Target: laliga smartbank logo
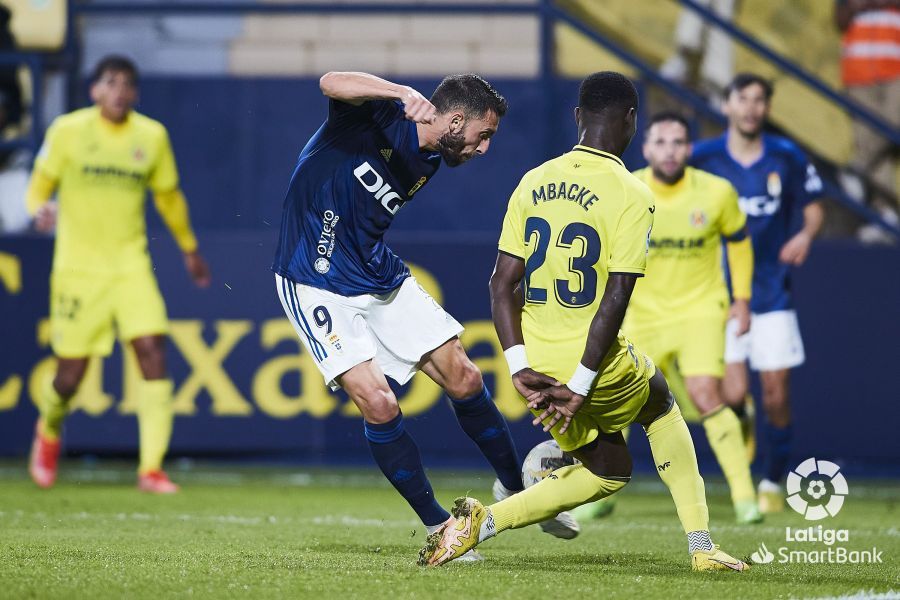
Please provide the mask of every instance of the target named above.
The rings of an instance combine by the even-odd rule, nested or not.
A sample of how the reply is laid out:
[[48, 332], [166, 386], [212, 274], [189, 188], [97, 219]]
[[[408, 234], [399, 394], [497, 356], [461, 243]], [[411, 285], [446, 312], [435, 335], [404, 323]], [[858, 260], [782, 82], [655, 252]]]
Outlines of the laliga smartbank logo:
[[810, 457], [788, 474], [786, 488], [788, 505], [807, 520], [814, 521], [836, 516], [843, 506], [844, 500], [849, 493], [848, 484], [835, 463]]
[[[758, 564], [777, 563], [842, 564], [882, 563], [882, 552], [875, 548], [862, 550], [850, 549], [837, 543], [850, 543], [850, 532], [846, 529], [831, 529], [819, 525], [802, 528], [786, 527], [785, 542], [794, 543], [793, 547], [783, 546], [770, 550], [763, 542], [751, 556], [751, 560]], [[809, 521], [816, 521], [836, 516], [840, 511], [849, 492], [849, 487], [837, 464], [827, 461], [808, 458], [788, 474], [786, 489], [788, 506]]]

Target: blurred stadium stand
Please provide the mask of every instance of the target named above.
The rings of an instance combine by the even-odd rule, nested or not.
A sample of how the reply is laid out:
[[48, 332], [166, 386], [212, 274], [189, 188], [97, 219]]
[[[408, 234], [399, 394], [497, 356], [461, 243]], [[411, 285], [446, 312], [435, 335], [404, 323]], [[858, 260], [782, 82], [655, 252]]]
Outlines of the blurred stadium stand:
[[[141, 110], [168, 125], [195, 223], [214, 270], [215, 290], [205, 293], [188, 289], [175, 248], [151, 213], [151, 246], [172, 318], [176, 320], [172, 369], [179, 386], [179, 415], [172, 448], [176, 454], [287, 455], [305, 460], [369, 460], [353, 408], [325, 392], [309, 357], [297, 358], [297, 344], [277, 305], [268, 268], [284, 188], [300, 147], [324, 118], [326, 106], [316, 82], [326, 70], [365, 70], [401, 80], [428, 94], [444, 73], [474, 70], [494, 80], [512, 106], [487, 156], [459, 170], [444, 169], [419, 200], [403, 208], [389, 239], [401, 254], [435, 277], [430, 289], [473, 333], [467, 343], [490, 376], [508, 380], [503, 362], [492, 342], [486, 286], [506, 197], [525, 170], [570, 147], [575, 134], [572, 113], [580, 77], [603, 68], [623, 71], [637, 80], [645, 99], [642, 113], [675, 105], [691, 113], [700, 131], [716, 132], [723, 117], [705, 96], [659, 76], [658, 67], [674, 50], [672, 33], [680, 9], [692, 10], [690, 0], [584, 0], [369, 2], [66, 2], [50, 1], [56, 39], [26, 47], [6, 59], [27, 61], [38, 82], [46, 68], [68, 81], [48, 88], [46, 103], [35, 88], [33, 129], [18, 142], [35, 149], [45, 125], [55, 114], [87, 103], [84, 76], [101, 56], [114, 51], [132, 56], [143, 72]], [[809, 263], [797, 272], [797, 301], [809, 359], [794, 378], [798, 459], [822, 451], [860, 470], [887, 471], [899, 457], [897, 448], [879, 441], [892, 438], [891, 419], [873, 419], [892, 398], [888, 376], [899, 358], [900, 321], [889, 317], [900, 304], [900, 254], [896, 247], [865, 248], [850, 240], [818, 242]], [[763, 51], [738, 44], [735, 69], [758, 71], [776, 80], [772, 122], [814, 154], [827, 178], [833, 234], [851, 230], [833, 222], [875, 222], [896, 240], [900, 229], [842, 191], [834, 178], [853, 152], [849, 124], [856, 107], [836, 91], [839, 38], [832, 24], [832, 2], [744, 0], [734, 19], [734, 36], [748, 31]], [[0, 348], [0, 454], [22, 455], [27, 449], [34, 415], [29, 390], [46, 367], [46, 331], [37, 325], [46, 313], [50, 241], [29, 237], [0, 239], [0, 310], [23, 317], [3, 322], [0, 339], [22, 341]], [[68, 436], [69, 452], [127, 452], [134, 440], [128, 397], [128, 363], [116, 355], [84, 390]], [[449, 413], [431, 384], [418, 376], [403, 399], [425, 453], [438, 456], [458, 433], [442, 431]], [[542, 437], [530, 427], [511, 391], [495, 393], [524, 446]], [[643, 166], [638, 142], [625, 155], [629, 167]], [[698, 439], [701, 461], [710, 459], [709, 449]], [[823, 446], [823, 432], [843, 432]], [[887, 127], [883, 135], [896, 140], [900, 132]], [[210, 349], [222, 343], [217, 364]]]

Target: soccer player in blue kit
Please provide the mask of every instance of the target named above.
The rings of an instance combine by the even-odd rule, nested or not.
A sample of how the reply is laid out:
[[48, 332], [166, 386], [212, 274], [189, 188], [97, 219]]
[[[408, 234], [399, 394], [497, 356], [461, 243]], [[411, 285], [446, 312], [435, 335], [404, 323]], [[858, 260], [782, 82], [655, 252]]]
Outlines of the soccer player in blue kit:
[[789, 372], [804, 362], [805, 354], [791, 295], [791, 269], [804, 263], [825, 217], [818, 199], [823, 186], [816, 170], [798, 146], [788, 139], [763, 132], [764, 123], [769, 113], [773, 88], [770, 82], [756, 74], [739, 74], [727, 88], [724, 109], [730, 123], [724, 136], [696, 143], [691, 161], [694, 166], [729, 180], [738, 191], [740, 207], [747, 216], [747, 225], [752, 241], [755, 260], [753, 276], [750, 332], [736, 337], [736, 322], [729, 323], [726, 336], [724, 391], [726, 401], [743, 417], [746, 410], [745, 399], [748, 389], [747, 359], [752, 368], [760, 373], [763, 405], [767, 419], [764, 476], [759, 486], [760, 510], [765, 513], [783, 511], [784, 498], [780, 483], [786, 472], [792, 434], [789, 401]]
[[[452, 168], [487, 152], [508, 102], [485, 80], [475, 75], [455, 75], [444, 78], [429, 100], [414, 89], [364, 73], [332, 72], [321, 77], [320, 88], [329, 99], [328, 117], [301, 152], [284, 200], [280, 237], [273, 267], [282, 306], [331, 389], [343, 388], [364, 416], [364, 432], [376, 463], [431, 533], [451, 517], [436, 499], [423, 467], [418, 447], [404, 428], [402, 412], [385, 376], [404, 384], [420, 369], [445, 390], [462, 429], [477, 445], [496, 472], [495, 494], [506, 496], [522, 490], [521, 465], [506, 424], [484, 384], [479, 369], [469, 360], [458, 337], [464, 328], [418, 285], [403, 262], [385, 245], [383, 237], [398, 211], [434, 176], [442, 161]], [[551, 534], [568, 538], [578, 533], [577, 524], [564, 514], [543, 528]], [[532, 385], [553, 384], [552, 380], [532, 372]]]

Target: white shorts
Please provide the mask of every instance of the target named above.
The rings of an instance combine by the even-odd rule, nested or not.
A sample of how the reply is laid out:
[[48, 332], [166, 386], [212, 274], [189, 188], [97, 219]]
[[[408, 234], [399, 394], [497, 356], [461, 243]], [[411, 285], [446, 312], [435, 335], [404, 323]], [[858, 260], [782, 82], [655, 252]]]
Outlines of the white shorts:
[[725, 363], [739, 363], [749, 360], [751, 368], [757, 371], [773, 371], [793, 368], [805, 363], [805, 354], [796, 314], [794, 310], [783, 310], [752, 315], [749, 332], [739, 337], [734, 334], [738, 323], [731, 319], [726, 326], [726, 340]]
[[397, 289], [382, 295], [341, 296], [324, 290], [292, 282], [276, 274], [276, 288], [284, 310], [307, 350], [314, 359], [328, 386], [334, 391], [340, 387], [336, 379], [351, 368], [373, 358], [385, 374], [401, 384], [406, 383], [416, 372], [423, 356], [463, 332], [464, 327], [451, 316], [410, 276]]

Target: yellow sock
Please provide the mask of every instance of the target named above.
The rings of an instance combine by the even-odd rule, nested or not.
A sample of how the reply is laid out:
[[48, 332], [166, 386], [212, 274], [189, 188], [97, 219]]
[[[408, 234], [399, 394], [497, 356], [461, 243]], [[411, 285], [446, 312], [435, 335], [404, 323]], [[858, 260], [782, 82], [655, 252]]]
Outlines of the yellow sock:
[[62, 424], [68, 412], [67, 401], [58, 393], [53, 384], [53, 377], [47, 379], [41, 389], [41, 396], [39, 400], [39, 407], [41, 422], [41, 434], [45, 437], [52, 441], [58, 440], [61, 434]]
[[537, 484], [490, 506], [497, 533], [506, 529], [523, 527], [555, 517], [558, 513], [611, 495], [626, 485], [628, 479], [598, 477], [581, 464], [559, 468]]
[[173, 384], [171, 380], [140, 380], [138, 391], [138, 417], [140, 444], [140, 455], [139, 474], [161, 469], [164, 457], [168, 449], [173, 423]]
[[682, 525], [686, 534], [699, 531], [708, 531], [708, 509], [706, 504], [704, 483], [698, 468], [695, 451], [689, 431], [676, 403], [669, 412], [652, 423], [647, 429], [647, 434], [658, 473], [672, 495]]
[[752, 501], [756, 499], [748, 458], [741, 431], [740, 421], [731, 409], [722, 406], [703, 417], [703, 423], [709, 442], [729, 485], [733, 502]]

